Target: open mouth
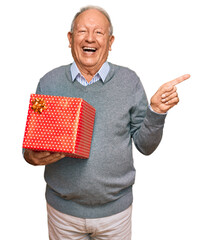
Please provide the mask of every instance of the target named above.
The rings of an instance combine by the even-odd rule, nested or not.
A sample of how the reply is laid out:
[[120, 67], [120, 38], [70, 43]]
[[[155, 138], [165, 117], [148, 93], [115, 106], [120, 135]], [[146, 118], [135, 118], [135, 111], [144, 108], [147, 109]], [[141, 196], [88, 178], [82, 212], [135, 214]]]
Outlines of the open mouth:
[[97, 49], [95, 48], [87, 47], [83, 47], [83, 51], [86, 52], [96, 52]]

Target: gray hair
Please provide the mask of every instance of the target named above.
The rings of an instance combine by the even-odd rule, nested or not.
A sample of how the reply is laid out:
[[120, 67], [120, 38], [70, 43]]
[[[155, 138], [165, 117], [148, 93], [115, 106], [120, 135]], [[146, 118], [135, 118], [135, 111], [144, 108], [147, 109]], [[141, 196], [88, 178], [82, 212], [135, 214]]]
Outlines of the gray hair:
[[79, 12], [77, 12], [72, 21], [71, 28], [70, 32], [73, 33], [75, 21], [76, 19], [79, 15], [87, 10], [93, 9], [97, 10], [103, 14], [107, 19], [109, 22], [110, 27], [109, 28], [109, 34], [112, 35], [113, 33], [113, 28], [111, 20], [109, 14], [102, 8], [98, 6], [94, 6], [90, 5], [88, 6], [82, 7]]

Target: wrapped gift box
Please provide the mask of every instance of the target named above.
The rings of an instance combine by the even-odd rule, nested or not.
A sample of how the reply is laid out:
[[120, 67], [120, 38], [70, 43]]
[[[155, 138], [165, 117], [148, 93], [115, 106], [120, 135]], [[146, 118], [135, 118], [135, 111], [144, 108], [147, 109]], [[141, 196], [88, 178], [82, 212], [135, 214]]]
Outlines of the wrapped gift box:
[[24, 136], [23, 144], [23, 148], [41, 151], [61, 152], [71, 157], [78, 158], [89, 158], [90, 148], [92, 137], [95, 115], [95, 109], [89, 104], [81, 98], [77, 98], [43, 95], [35, 94], [31, 94]]

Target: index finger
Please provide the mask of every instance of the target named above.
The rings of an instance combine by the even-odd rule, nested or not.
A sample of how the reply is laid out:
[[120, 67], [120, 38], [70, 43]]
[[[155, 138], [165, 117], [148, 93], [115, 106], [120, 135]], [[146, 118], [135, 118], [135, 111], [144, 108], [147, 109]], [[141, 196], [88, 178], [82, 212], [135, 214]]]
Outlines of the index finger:
[[52, 154], [48, 151], [39, 151], [27, 149], [24, 151], [27, 151], [31, 153], [34, 157], [41, 159], [49, 156], [50, 155]]
[[182, 76], [175, 79], [169, 82], [171, 85], [176, 85], [188, 79], [189, 77], [190, 79], [190, 74], [184, 74], [186, 75], [182, 75]]

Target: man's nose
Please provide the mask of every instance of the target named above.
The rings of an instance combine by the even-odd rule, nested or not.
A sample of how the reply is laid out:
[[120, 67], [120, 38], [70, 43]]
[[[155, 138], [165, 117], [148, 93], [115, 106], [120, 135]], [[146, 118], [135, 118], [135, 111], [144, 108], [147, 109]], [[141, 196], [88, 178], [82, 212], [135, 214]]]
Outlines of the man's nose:
[[91, 42], [95, 42], [95, 37], [93, 32], [88, 32], [88, 34], [86, 36], [86, 41], [90, 43]]

